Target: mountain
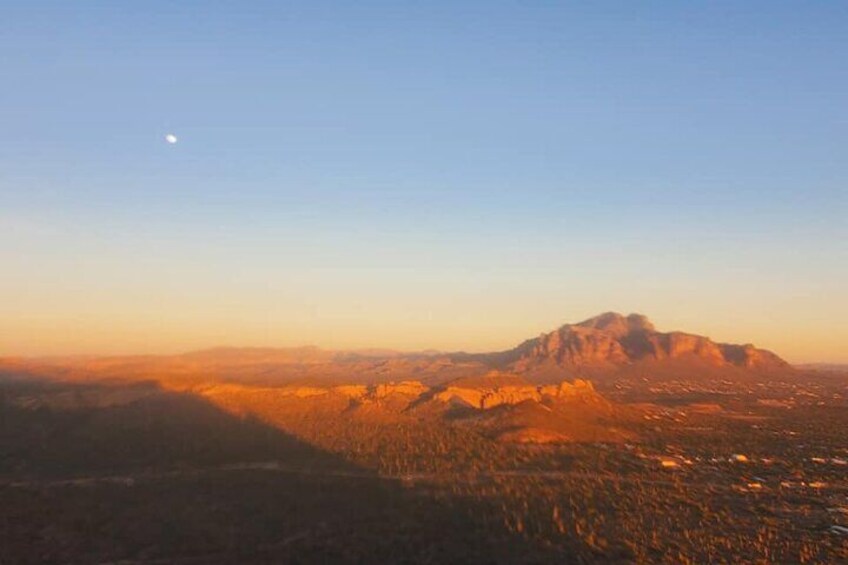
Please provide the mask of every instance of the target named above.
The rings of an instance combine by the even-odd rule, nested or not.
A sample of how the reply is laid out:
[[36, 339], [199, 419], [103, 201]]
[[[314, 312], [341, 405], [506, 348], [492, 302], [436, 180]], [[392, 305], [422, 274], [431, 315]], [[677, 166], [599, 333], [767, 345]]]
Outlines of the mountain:
[[759, 349], [750, 344], [743, 345], [716, 343], [708, 337], [676, 331], [660, 333], [645, 316], [638, 314], [623, 315], [613, 312], [608, 312], [575, 324], [566, 324], [555, 330], [524, 342], [512, 350], [495, 354], [488, 358], [495, 363], [504, 364], [517, 373], [532, 373], [544, 369], [614, 369], [644, 362], [661, 362], [669, 360], [686, 360], [715, 367], [735, 367], [753, 370], [769, 370], [790, 368], [788, 363], [770, 351]]
[[78, 380], [98, 379], [149, 380], [180, 385], [219, 382], [265, 385], [322, 383], [326, 384], [370, 384], [416, 380], [428, 386], [441, 385], [458, 379], [477, 378], [494, 371], [520, 376], [535, 384], [555, 383], [567, 378], [590, 378], [603, 387], [606, 376], [630, 373], [638, 379], [712, 376], [732, 380], [792, 369], [789, 364], [773, 353], [750, 345], [717, 343], [706, 337], [677, 331], [660, 333], [645, 316], [637, 314], [624, 315], [609, 312], [575, 324], [566, 324], [555, 330], [524, 342], [510, 350], [482, 354], [430, 352], [406, 353], [384, 350], [332, 351], [311, 347], [289, 348], [217, 348], [170, 356], [93, 357], [53, 359], [0, 359], [0, 377], [21, 374]]
[[[290, 348], [216, 348], [179, 355], [0, 361], [0, 378], [22, 375], [78, 382], [98, 381], [153, 382], [167, 390], [194, 393], [235, 415], [252, 414], [293, 431], [334, 422], [340, 438], [348, 425], [372, 426], [376, 423], [410, 426], [423, 421], [436, 428], [448, 422], [504, 442], [539, 443], [586, 441], [619, 441], [627, 438], [618, 425], [632, 416], [619, 402], [655, 396], [660, 392], [674, 398], [748, 390], [752, 382], [762, 382], [791, 367], [777, 355], [750, 345], [720, 344], [707, 337], [681, 332], [659, 332], [646, 316], [609, 312], [574, 324], [568, 324], [505, 351], [486, 354], [424, 352], [404, 353], [382, 350], [354, 351], [330, 351], [312, 347]], [[43, 398], [49, 407], [95, 402], [84, 396]], [[141, 388], [129, 394], [96, 398], [99, 403], [134, 402]]]

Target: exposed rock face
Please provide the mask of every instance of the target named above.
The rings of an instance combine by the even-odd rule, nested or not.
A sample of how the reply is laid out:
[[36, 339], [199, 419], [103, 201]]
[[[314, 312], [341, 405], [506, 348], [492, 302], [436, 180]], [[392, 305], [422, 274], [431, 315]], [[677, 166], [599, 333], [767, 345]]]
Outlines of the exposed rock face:
[[322, 387], [306, 386], [296, 386], [282, 387], [262, 390], [273, 390], [283, 396], [291, 396], [299, 398], [305, 398], [329, 395], [338, 395], [359, 402], [374, 402], [387, 399], [393, 396], [404, 396], [416, 399], [430, 389], [418, 381], [404, 381], [399, 383], [388, 383], [371, 386], [363, 385], [343, 385]]
[[364, 385], [341, 385], [326, 389], [328, 388], [322, 389], [324, 393], [332, 392], [338, 394], [354, 399], [359, 399], [365, 397], [369, 392], [368, 388]]
[[577, 378], [573, 383], [564, 381], [557, 385], [537, 386], [528, 384], [486, 385], [479, 386], [449, 385], [434, 395], [434, 399], [442, 402], [465, 405], [471, 407], [485, 410], [502, 405], [513, 405], [528, 401], [541, 402], [545, 400], [556, 400], [593, 399], [600, 398], [595, 391], [591, 383]]
[[723, 344], [720, 347], [725, 358], [737, 365], [743, 366], [747, 368], [767, 368], [777, 366], [787, 366], [786, 362], [778, 356], [770, 351], [755, 348], [752, 344], [741, 345]]
[[399, 383], [389, 383], [377, 385], [374, 389], [373, 396], [376, 399], [382, 399], [387, 398], [393, 395], [397, 395], [414, 397], [418, 397], [429, 391], [428, 387], [417, 381], [404, 381]]
[[626, 317], [614, 312], [608, 312], [584, 321], [573, 326], [589, 329], [599, 330], [609, 335], [619, 338], [636, 331], [647, 331], [652, 332], [656, 330], [653, 325], [645, 316], [638, 314], [631, 314]]
[[216, 385], [201, 387], [195, 390], [209, 396], [222, 396], [245, 393], [274, 396], [296, 400], [328, 398], [349, 401], [354, 405], [392, 405], [402, 410], [415, 404], [431, 402], [460, 405], [485, 411], [501, 405], [515, 405], [528, 401], [537, 402], [604, 401], [589, 381], [577, 379], [573, 382], [564, 381], [555, 385], [540, 386], [532, 385], [514, 375], [493, 372], [481, 378], [473, 379], [461, 379], [445, 386], [431, 388], [417, 381], [405, 381], [398, 383], [388, 383], [371, 386], [359, 385], [348, 385], [321, 387], [308, 386], [268, 387], [260, 388], [229, 384]]
[[781, 368], [788, 367], [787, 363], [771, 352], [758, 349], [750, 345], [717, 344], [707, 337], [679, 332], [664, 333], [656, 331], [652, 323], [644, 316], [637, 314], [626, 316], [610, 312], [576, 324], [567, 324], [554, 331], [524, 343], [514, 350], [514, 367], [518, 372], [543, 363], [551, 363], [561, 366], [618, 366], [645, 360], [659, 360], [689, 357], [696, 358], [716, 366], [729, 365], [757, 369]]
[[252, 414], [267, 422], [281, 422], [288, 426], [296, 422], [328, 419], [373, 427], [379, 424], [403, 424], [427, 422], [431, 425], [470, 427], [499, 442], [544, 443], [615, 441], [627, 439], [631, 434], [619, 428], [619, 424], [635, 416], [628, 409], [605, 399], [588, 381], [578, 380], [536, 387], [514, 373], [492, 372], [484, 375], [457, 379], [448, 384], [429, 387], [417, 381], [408, 381], [370, 385], [254, 387], [235, 384], [212, 384], [193, 388], [192, 392], [201, 394], [207, 401], [229, 413], [245, 416]]
[[591, 398], [595, 398], [597, 394], [594, 387], [590, 381], [580, 379], [576, 379], [571, 383], [564, 381], [556, 385], [550, 385], [539, 387], [540, 395], [560, 399], [566, 399], [581, 398], [586, 399]]

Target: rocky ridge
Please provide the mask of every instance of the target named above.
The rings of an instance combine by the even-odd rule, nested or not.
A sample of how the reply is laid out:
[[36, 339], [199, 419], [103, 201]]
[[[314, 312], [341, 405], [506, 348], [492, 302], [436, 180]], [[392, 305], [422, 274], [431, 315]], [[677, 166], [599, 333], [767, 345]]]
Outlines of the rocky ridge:
[[[303, 399], [326, 397], [342, 397], [357, 405], [366, 405], [401, 399], [406, 400], [406, 406], [430, 402], [464, 406], [481, 410], [486, 410], [503, 405], [513, 405], [528, 401], [538, 402], [549, 401], [598, 401], [602, 399], [589, 381], [577, 379], [572, 382], [565, 381], [554, 385], [533, 385], [516, 376], [497, 372], [493, 372], [477, 379], [460, 379], [442, 386], [429, 387], [418, 381], [403, 381], [373, 385], [295, 386], [268, 387], [264, 388], [249, 387], [254, 394], [273, 394], [282, 398]], [[236, 384], [217, 383], [193, 389], [206, 395], [222, 395], [245, 390], [244, 386]]]
[[448, 403], [459, 404], [482, 410], [490, 409], [502, 405], [515, 405], [526, 401], [541, 402], [546, 401], [599, 400], [599, 396], [590, 381], [575, 378], [574, 382], [563, 381], [555, 385], [544, 385], [536, 386], [528, 384], [523, 384], [485, 387], [479, 387], [456, 385], [447, 385], [433, 397], [437, 400]]

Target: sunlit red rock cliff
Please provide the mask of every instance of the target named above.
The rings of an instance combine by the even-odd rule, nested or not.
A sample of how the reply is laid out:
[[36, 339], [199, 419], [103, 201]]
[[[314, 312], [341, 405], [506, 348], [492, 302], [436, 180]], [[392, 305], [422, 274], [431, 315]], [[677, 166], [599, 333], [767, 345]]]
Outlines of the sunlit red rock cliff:
[[620, 366], [646, 361], [662, 361], [668, 359], [689, 359], [701, 361], [717, 367], [734, 366], [752, 369], [766, 369], [785, 368], [790, 365], [772, 352], [755, 348], [752, 344], [740, 345], [717, 343], [707, 337], [676, 331], [664, 333], [656, 330], [653, 325], [645, 316], [638, 314], [623, 315], [609, 312], [576, 324], [567, 324], [551, 332], [525, 342], [512, 351], [513, 365], [517, 370], [526, 370], [542, 363], [565, 367], [596, 366]]

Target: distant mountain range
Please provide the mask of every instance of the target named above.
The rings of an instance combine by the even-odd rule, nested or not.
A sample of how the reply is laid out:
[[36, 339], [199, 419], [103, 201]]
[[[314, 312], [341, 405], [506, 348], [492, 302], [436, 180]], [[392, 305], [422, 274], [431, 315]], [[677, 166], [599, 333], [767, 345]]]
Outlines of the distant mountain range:
[[313, 347], [283, 348], [244, 348], [222, 347], [176, 355], [0, 360], [0, 378], [32, 377], [75, 382], [102, 381], [129, 382], [130, 388], [108, 395], [63, 394], [26, 397], [20, 401], [27, 407], [68, 408], [92, 404], [103, 407], [130, 402], [150, 393], [149, 382], [166, 390], [191, 393], [233, 414], [251, 413], [289, 428], [304, 418], [336, 423], [340, 429], [356, 424], [428, 422], [433, 425], [452, 421], [501, 441], [525, 443], [557, 443], [575, 441], [627, 441], [627, 422], [641, 416], [617, 402], [624, 398], [639, 398], [639, 391], [664, 391], [680, 396], [727, 390], [726, 383], [736, 383], [743, 387], [775, 377], [795, 377], [789, 364], [773, 353], [749, 345], [719, 344], [706, 337], [680, 332], [659, 332], [644, 315], [608, 313], [574, 324], [568, 324], [504, 351], [478, 354], [429, 352], [405, 353], [383, 350], [331, 351]]
[[190, 383], [223, 381], [265, 384], [322, 382], [327, 383], [378, 383], [413, 379], [432, 386], [496, 371], [520, 375], [529, 382], [540, 384], [558, 382], [565, 378], [588, 377], [602, 382], [605, 376], [637, 371], [639, 375], [674, 375], [684, 372], [688, 375], [735, 376], [793, 371], [792, 367], [775, 353], [749, 345], [717, 343], [707, 337], [677, 331], [660, 333], [644, 315], [608, 312], [575, 324], [568, 324], [505, 351], [479, 354], [434, 352], [404, 353], [384, 350], [332, 351], [310, 346], [293, 348], [244, 348], [222, 347], [169, 356], [134, 356], [49, 359], [0, 359], [0, 376], [21, 373], [80, 378], [148, 379]]

